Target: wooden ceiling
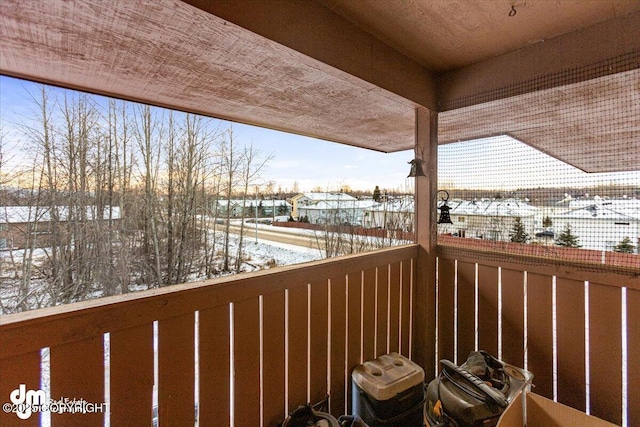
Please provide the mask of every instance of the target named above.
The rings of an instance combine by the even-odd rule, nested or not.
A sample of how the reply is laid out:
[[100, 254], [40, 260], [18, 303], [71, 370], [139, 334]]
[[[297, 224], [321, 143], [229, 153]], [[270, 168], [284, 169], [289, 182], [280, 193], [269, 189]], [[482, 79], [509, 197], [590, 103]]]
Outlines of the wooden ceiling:
[[319, 0], [325, 5], [340, 15], [360, 26], [378, 38], [431, 71], [444, 72], [468, 66], [599, 23], [617, 18], [640, 10], [638, 0], [566, 0], [558, 1], [536, 0], [424, 0], [383, 1], [377, 0]]
[[640, 3], [636, 0], [565, 0], [557, 3], [544, 0], [473, 0], [457, 1], [419, 0], [322, 0], [152, 1], [88, 0], [33, 2], [18, 0], [3, 0], [0, 4], [0, 70], [2, 74], [305, 135], [386, 152], [410, 149], [414, 144], [415, 109], [422, 106], [439, 112], [439, 138], [441, 143], [507, 133], [528, 144], [589, 172], [640, 170]]

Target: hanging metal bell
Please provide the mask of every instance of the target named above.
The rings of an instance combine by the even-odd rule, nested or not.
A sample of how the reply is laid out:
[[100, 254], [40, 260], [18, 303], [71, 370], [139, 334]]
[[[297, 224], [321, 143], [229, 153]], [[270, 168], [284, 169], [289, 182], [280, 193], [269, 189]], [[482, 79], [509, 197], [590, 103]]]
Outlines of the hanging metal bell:
[[407, 163], [411, 164], [411, 169], [409, 175], [406, 177], [411, 177], [426, 176], [422, 168], [422, 163], [424, 163], [424, 161], [417, 158], [416, 158]]

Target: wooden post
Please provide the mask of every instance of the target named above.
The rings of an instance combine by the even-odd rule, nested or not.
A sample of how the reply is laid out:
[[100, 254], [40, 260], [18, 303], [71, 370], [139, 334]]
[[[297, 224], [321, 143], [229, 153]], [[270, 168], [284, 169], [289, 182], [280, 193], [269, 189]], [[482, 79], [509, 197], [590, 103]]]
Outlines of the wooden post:
[[436, 330], [436, 289], [435, 285], [437, 216], [436, 202], [437, 184], [437, 150], [438, 146], [437, 135], [437, 112], [431, 111], [425, 108], [420, 107], [416, 109], [415, 133], [415, 156], [425, 161], [422, 166], [426, 176], [419, 176], [415, 178], [415, 240], [420, 246], [415, 272], [414, 293], [413, 343], [412, 347], [413, 359], [424, 368], [427, 382], [434, 377], [436, 368], [435, 354]]

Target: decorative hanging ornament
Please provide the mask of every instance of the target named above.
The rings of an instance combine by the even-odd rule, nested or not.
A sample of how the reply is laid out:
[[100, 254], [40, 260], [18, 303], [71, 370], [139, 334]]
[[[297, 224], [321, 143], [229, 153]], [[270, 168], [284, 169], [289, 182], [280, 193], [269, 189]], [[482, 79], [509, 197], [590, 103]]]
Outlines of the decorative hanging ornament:
[[446, 194], [446, 198], [442, 198], [443, 204], [440, 208], [438, 208], [441, 212], [440, 216], [437, 222], [439, 224], [453, 224], [451, 220], [449, 212], [450, 208], [447, 203], [449, 199], [449, 193], [445, 190], [440, 190], [436, 193], [438, 194], [442, 192]]
[[411, 169], [409, 175], [406, 177], [411, 177], [426, 176], [422, 168], [422, 163], [424, 163], [424, 161], [418, 158], [414, 158], [414, 159], [407, 163], [411, 164]]

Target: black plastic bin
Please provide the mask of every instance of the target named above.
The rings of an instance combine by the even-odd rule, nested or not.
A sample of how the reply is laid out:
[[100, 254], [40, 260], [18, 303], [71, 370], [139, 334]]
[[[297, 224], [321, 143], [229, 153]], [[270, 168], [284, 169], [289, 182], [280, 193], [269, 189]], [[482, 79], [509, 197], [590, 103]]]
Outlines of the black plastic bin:
[[366, 362], [356, 367], [352, 373], [352, 391], [353, 413], [361, 417], [369, 427], [423, 427], [423, 407], [425, 402], [424, 383], [424, 372], [421, 367], [403, 356], [396, 353], [391, 353]]

